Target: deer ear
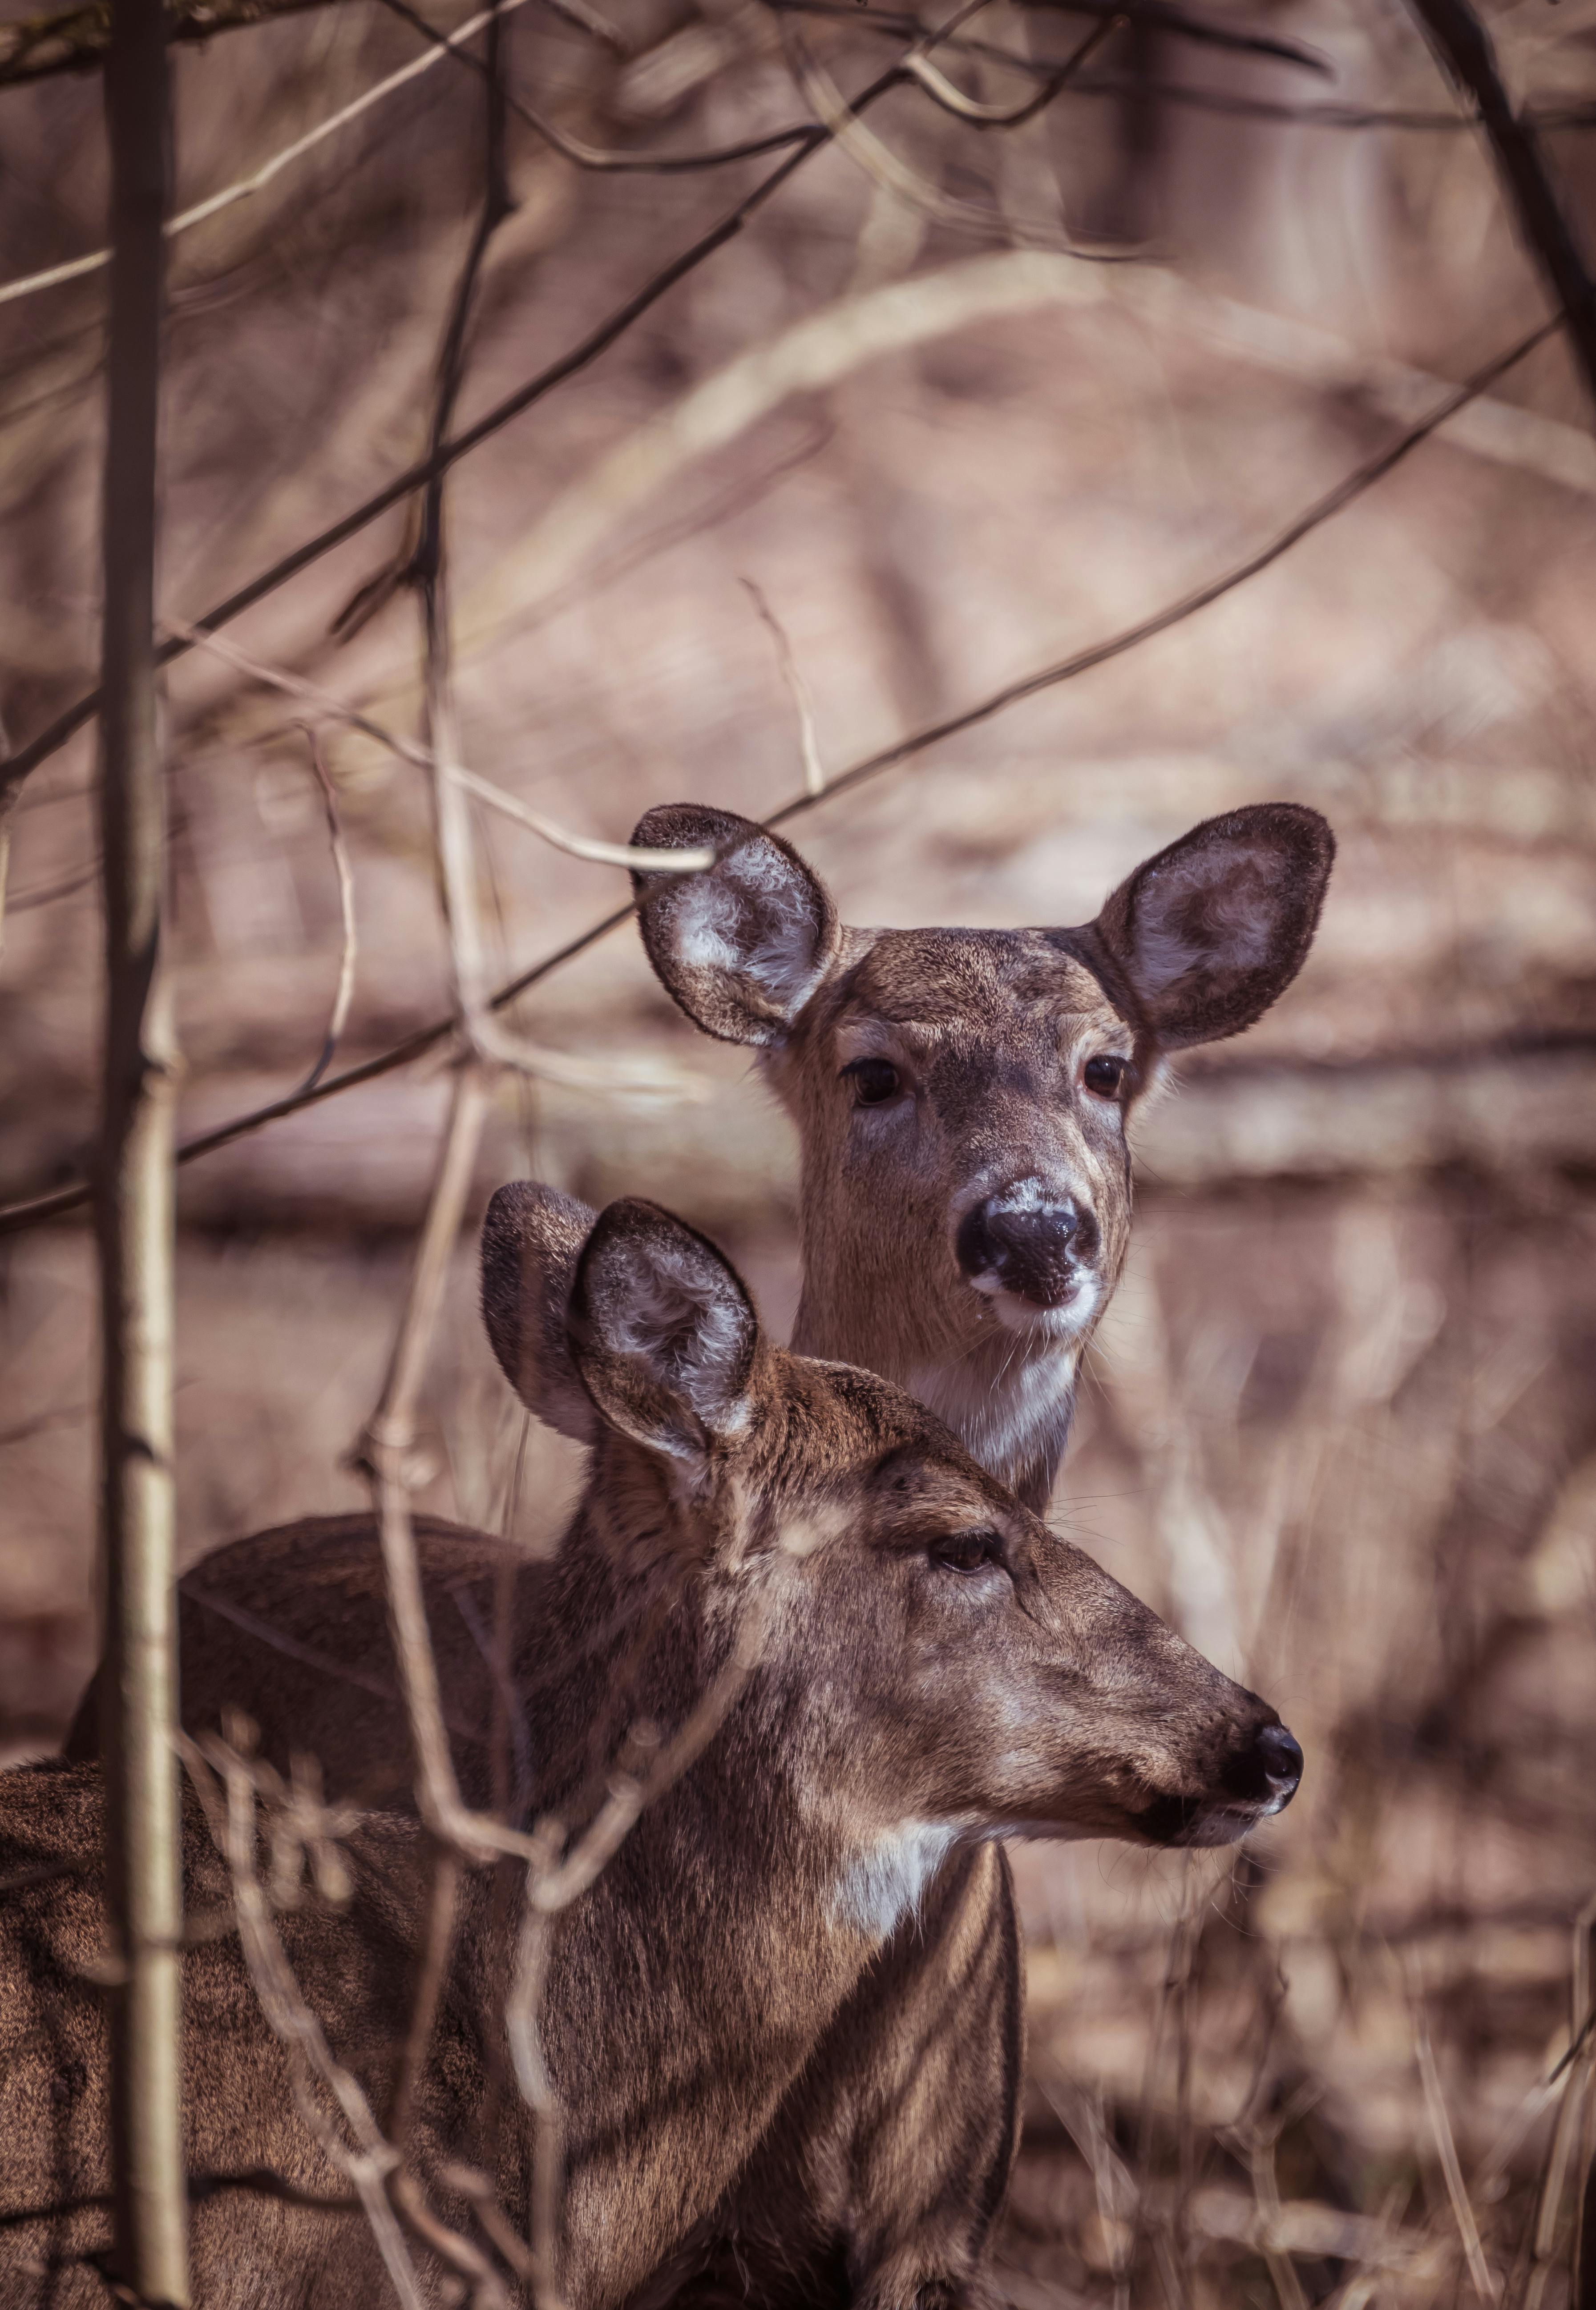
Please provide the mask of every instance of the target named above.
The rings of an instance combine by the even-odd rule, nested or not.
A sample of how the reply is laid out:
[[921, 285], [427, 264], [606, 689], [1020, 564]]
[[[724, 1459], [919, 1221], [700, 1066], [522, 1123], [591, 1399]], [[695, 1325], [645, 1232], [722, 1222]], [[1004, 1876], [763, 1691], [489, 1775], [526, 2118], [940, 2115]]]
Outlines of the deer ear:
[[637, 825], [632, 842], [657, 848], [712, 847], [727, 851], [713, 867], [695, 874], [635, 873], [642, 939], [651, 964], [668, 993], [702, 1029], [721, 1039], [756, 1046], [779, 1044], [827, 973], [837, 950], [839, 929], [835, 906], [823, 885], [789, 844], [741, 817], [690, 803], [652, 809]]
[[1294, 804], [1271, 803], [1244, 808], [1204, 822], [1139, 867], [1106, 903], [1090, 933], [1133, 1000], [1133, 1008], [1160, 1047], [1173, 1049], [1230, 1036], [1254, 1022], [1290, 984], [1305, 960], [1316, 928], [1336, 848], [1331, 829], [1317, 811]]
[[497, 1359], [517, 1396], [545, 1423], [580, 1442], [592, 1443], [596, 1431], [594, 1407], [571, 1357], [567, 1309], [579, 1257], [596, 1220], [591, 1206], [531, 1182], [515, 1182], [495, 1192], [483, 1220], [481, 1240], [481, 1301], [484, 1324]]
[[759, 1341], [758, 1320], [742, 1280], [713, 1245], [669, 1212], [640, 1199], [625, 1199], [611, 1204], [598, 1219], [582, 1255], [571, 1295], [569, 1320], [573, 1359], [600, 1417], [636, 1440], [680, 1461], [702, 1463], [714, 1443], [735, 1439], [750, 1421], [749, 1381]]

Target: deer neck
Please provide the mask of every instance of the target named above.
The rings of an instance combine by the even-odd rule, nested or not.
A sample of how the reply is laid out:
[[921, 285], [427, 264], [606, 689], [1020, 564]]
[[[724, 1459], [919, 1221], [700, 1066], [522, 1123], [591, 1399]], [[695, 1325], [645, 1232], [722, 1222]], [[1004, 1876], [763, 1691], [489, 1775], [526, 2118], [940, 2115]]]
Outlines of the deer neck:
[[[697, 1764], [645, 1811], [601, 1877], [557, 1925], [542, 2012], [543, 2051], [565, 2115], [568, 2297], [582, 2310], [626, 2297], [720, 2201], [828, 2027], [938, 1858], [849, 1836], [810, 1793], [777, 1666], [760, 1667]], [[698, 1609], [696, 1586], [662, 1608], [659, 1568], [669, 1565], [672, 1536], [664, 1524], [630, 1534], [634, 1549], [623, 1555], [614, 1499], [589, 1497], [564, 1548], [544, 1628], [575, 1629], [579, 1659], [556, 1678], [529, 1653], [520, 1662], [524, 1689], [543, 1675], [530, 1729], [534, 1755], [566, 1742], [562, 1799], [618, 1746], [626, 1724], [646, 1714], [669, 1734], [702, 1695], [731, 1642], [731, 1626]], [[570, 1759], [569, 1726], [603, 1726], [578, 1773]]]
[[923, 1314], [917, 1319], [884, 1294], [861, 1295], [830, 1267], [806, 1259], [804, 1282], [791, 1344], [800, 1353], [859, 1364], [903, 1386], [948, 1426], [976, 1462], [1038, 1513], [1045, 1507], [1068, 1440], [1084, 1336], [1060, 1339], [1009, 1330], [993, 1319], [964, 1328], [950, 1316], [940, 1322]]

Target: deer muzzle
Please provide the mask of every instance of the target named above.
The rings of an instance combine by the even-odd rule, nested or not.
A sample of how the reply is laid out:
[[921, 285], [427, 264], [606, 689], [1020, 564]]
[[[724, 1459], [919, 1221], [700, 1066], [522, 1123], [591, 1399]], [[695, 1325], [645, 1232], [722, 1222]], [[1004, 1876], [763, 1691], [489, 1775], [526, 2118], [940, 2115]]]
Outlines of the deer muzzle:
[[1236, 1842], [1261, 1821], [1280, 1812], [1296, 1794], [1301, 1780], [1305, 1759], [1299, 1743], [1284, 1725], [1271, 1721], [1260, 1726], [1226, 1761], [1212, 1793], [1202, 1798], [1167, 1796], [1158, 1798], [1140, 1819], [1139, 1826], [1150, 1843], [1175, 1845], [1215, 1846]]
[[1088, 1280], [1099, 1248], [1099, 1232], [1092, 1211], [1075, 1196], [1033, 1177], [1006, 1184], [969, 1209], [959, 1222], [955, 1238], [955, 1254], [961, 1271], [975, 1289], [991, 1296], [1008, 1295], [1039, 1311], [1065, 1310]]

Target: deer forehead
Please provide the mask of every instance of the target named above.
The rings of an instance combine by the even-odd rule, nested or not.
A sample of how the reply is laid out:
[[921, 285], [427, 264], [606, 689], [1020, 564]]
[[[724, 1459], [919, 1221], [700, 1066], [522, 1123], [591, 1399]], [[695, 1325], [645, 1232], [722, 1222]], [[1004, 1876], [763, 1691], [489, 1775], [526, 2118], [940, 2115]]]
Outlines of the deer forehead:
[[909, 1523], [919, 1532], [952, 1532], [977, 1525], [1011, 1523], [1018, 1513], [1010, 1500], [920, 1405], [896, 1387], [861, 1369], [776, 1350], [769, 1359], [766, 1420], [745, 1480], [762, 1491], [784, 1550], [801, 1559], [836, 1541], [891, 1543]]
[[1054, 945], [1045, 933], [924, 932], [881, 932], [839, 983], [828, 1023], [839, 1064], [895, 1046], [904, 1055], [953, 1063], [976, 1073], [991, 1073], [1019, 1059], [1050, 1062], [1070, 1055], [1080, 1042], [1117, 1044], [1129, 1053], [1132, 1029], [1089, 970]]

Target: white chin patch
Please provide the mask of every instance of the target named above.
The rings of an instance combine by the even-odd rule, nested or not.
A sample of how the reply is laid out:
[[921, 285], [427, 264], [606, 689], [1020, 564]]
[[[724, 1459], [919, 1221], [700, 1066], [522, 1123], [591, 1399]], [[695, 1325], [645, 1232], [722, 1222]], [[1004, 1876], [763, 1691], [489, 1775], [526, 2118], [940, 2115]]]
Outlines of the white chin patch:
[[1068, 1299], [1054, 1307], [1044, 1308], [1005, 1289], [995, 1275], [971, 1277], [972, 1287], [990, 1301], [1002, 1324], [1011, 1332], [1053, 1339], [1069, 1339], [1085, 1330], [1097, 1309], [1102, 1291], [1097, 1277], [1084, 1273], [1074, 1286]]

